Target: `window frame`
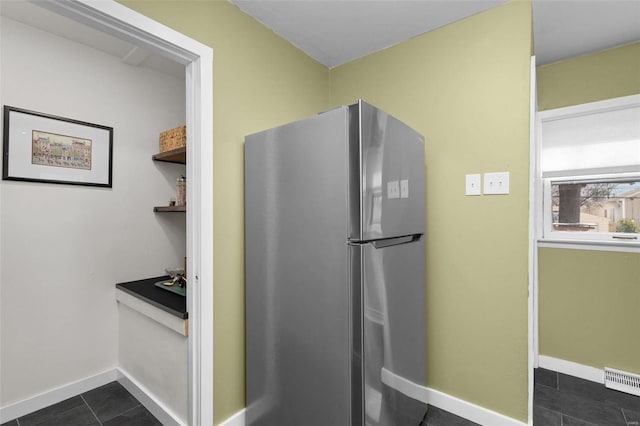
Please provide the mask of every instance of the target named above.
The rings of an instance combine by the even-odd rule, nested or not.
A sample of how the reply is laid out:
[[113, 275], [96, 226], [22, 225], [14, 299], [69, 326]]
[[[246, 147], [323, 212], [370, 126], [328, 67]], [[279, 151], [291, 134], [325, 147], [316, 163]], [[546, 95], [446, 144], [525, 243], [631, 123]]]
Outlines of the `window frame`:
[[[636, 179], [640, 180], [640, 166], [628, 168], [613, 167], [609, 169], [603, 168], [580, 171], [572, 170], [548, 173], [542, 178], [542, 154], [543, 126], [545, 122], [572, 118], [578, 116], [598, 113], [627, 108], [632, 108], [640, 106], [640, 94], [543, 111], [537, 113], [536, 122], [536, 146], [534, 150], [535, 160], [534, 168], [536, 175], [534, 185], [535, 191], [530, 200], [536, 206], [534, 219], [536, 239], [538, 247], [547, 247], [586, 250], [615, 251], [640, 253], [640, 234], [618, 233], [607, 233], [560, 231], [552, 230], [552, 209], [546, 207], [551, 205], [551, 184], [556, 183], [563, 183], [567, 182], [584, 183]], [[634, 236], [638, 239], [627, 240], [623, 239], [614, 239], [612, 235], [623, 236]]]

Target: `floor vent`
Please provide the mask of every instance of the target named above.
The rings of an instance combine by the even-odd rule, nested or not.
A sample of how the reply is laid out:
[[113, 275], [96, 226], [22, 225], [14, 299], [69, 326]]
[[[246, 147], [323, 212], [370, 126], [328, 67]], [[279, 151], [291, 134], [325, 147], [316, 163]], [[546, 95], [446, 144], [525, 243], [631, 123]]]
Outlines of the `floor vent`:
[[613, 369], [605, 367], [605, 387], [635, 395], [640, 397], [640, 375]]

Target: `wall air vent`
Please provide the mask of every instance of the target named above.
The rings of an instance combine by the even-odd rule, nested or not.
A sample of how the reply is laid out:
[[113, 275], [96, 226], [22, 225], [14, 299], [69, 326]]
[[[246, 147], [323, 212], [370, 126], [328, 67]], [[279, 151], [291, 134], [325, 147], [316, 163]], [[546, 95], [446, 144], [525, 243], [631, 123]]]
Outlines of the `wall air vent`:
[[640, 375], [605, 367], [605, 386], [608, 388], [631, 394], [638, 396], [640, 396]]

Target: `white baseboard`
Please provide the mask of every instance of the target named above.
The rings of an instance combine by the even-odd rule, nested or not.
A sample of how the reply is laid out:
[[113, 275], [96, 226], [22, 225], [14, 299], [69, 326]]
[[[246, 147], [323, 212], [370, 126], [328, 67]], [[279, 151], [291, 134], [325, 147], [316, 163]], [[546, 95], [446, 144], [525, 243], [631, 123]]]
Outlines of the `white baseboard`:
[[538, 366], [550, 370], [580, 378], [602, 384], [604, 384], [604, 369], [600, 369], [573, 362], [547, 356], [539, 355], [538, 358]]
[[148, 410], [165, 426], [184, 426], [185, 424], [150, 392], [126, 372], [117, 368], [115, 368], [90, 377], [58, 387], [22, 401], [0, 408], [0, 423], [4, 423], [34, 412], [67, 399], [117, 380]]
[[246, 424], [246, 409], [242, 409], [218, 425], [219, 426], [245, 426]]
[[[418, 385], [395, 374], [383, 368], [382, 371], [382, 381], [387, 385], [412, 398], [439, 408], [479, 424], [487, 426], [524, 426], [527, 424], [517, 420], [441, 392], [430, 388]], [[246, 426], [246, 411], [244, 408], [218, 425], [221, 426]]]
[[187, 424], [161, 402], [143, 385], [135, 379], [123, 369], [118, 369], [118, 382], [142, 404], [157, 419], [165, 426], [184, 426]]
[[118, 379], [118, 370], [114, 368], [90, 377], [55, 388], [19, 402], [0, 408], [0, 423], [4, 423], [54, 404], [58, 403], [72, 397], [96, 388]]
[[527, 424], [496, 412], [463, 400], [433, 389], [416, 384], [389, 371], [383, 367], [381, 377], [383, 383], [412, 398], [441, 409], [481, 425], [492, 426], [523, 426]]
[[526, 426], [527, 424], [507, 416], [444, 393], [430, 388], [425, 388], [427, 392], [426, 399], [429, 401], [428, 404], [436, 407], [481, 425], [490, 426]]

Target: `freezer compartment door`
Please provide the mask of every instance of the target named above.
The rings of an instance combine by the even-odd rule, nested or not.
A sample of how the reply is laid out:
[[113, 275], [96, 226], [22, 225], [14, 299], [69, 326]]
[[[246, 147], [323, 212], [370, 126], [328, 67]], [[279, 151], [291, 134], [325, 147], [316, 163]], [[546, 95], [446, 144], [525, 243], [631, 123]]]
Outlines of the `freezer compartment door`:
[[361, 101], [350, 107], [350, 151], [349, 155], [350, 205], [350, 239], [361, 241], [424, 233], [425, 221], [424, 160], [424, 140], [422, 136], [399, 120], [365, 102]]
[[425, 255], [424, 242], [421, 237], [418, 241], [394, 245], [380, 245], [377, 249], [374, 244], [361, 244], [362, 260], [363, 304], [363, 368], [365, 425], [390, 425], [395, 424], [394, 418], [401, 414], [403, 409], [398, 406], [399, 400], [386, 390], [382, 380], [384, 368], [386, 374], [390, 373], [420, 385], [425, 385], [426, 378], [425, 293]]

